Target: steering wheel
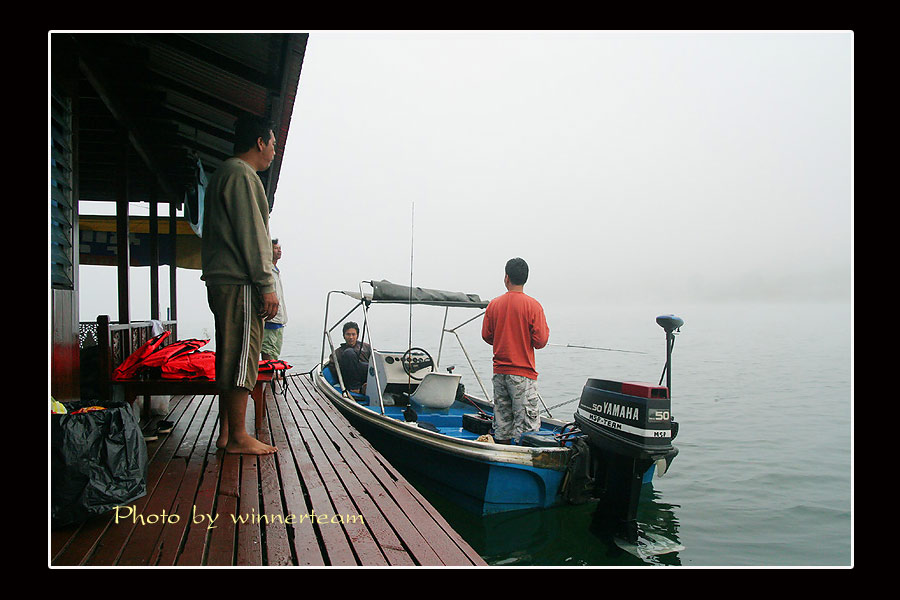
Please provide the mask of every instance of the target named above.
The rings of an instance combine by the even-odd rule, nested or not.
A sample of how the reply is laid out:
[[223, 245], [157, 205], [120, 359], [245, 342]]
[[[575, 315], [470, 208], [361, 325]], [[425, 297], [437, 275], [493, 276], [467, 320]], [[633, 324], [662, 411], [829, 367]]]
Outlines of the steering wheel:
[[[430, 372], [434, 372], [435, 368], [434, 360], [428, 352], [422, 348], [416, 347], [409, 348], [401, 357], [400, 362], [405, 372], [413, 379], [420, 382], [424, 377], [418, 377], [412, 374], [414, 372], [430, 366]], [[427, 358], [413, 366], [411, 360], [412, 358], [411, 353], [415, 350], [417, 350], [424, 354]]]

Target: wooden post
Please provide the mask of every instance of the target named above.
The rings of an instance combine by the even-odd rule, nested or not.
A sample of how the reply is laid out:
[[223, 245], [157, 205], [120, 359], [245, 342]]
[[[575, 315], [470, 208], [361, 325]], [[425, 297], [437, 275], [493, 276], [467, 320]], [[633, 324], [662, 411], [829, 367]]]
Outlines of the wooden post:
[[170, 208], [169, 217], [169, 230], [171, 250], [171, 261], [169, 270], [170, 306], [170, 310], [169, 319], [176, 322], [173, 333], [173, 339], [178, 339], [177, 330], [177, 301], [176, 286], [177, 242], [176, 244], [177, 234], [176, 204], [173, 198], [169, 204]]
[[[130, 264], [129, 241], [130, 234], [129, 227], [128, 156], [128, 143], [127, 132], [122, 131], [121, 139], [121, 149], [117, 181], [118, 189], [116, 200], [118, 292], [118, 322], [125, 324], [130, 323], [129, 296], [129, 274]], [[130, 354], [130, 339], [126, 342], [129, 347], [125, 349]]]
[[160, 306], [159, 305], [159, 270], [158, 217], [157, 213], [158, 203], [156, 186], [151, 187], [149, 202], [150, 206], [150, 220], [149, 224], [150, 230], [150, 308], [151, 319], [159, 319]]
[[98, 346], [101, 350], [99, 357], [99, 370], [100, 376], [98, 379], [100, 386], [99, 394], [102, 400], [111, 400], [111, 385], [109, 379], [111, 372], [111, 339], [108, 315], [99, 315], [97, 319], [97, 340]]

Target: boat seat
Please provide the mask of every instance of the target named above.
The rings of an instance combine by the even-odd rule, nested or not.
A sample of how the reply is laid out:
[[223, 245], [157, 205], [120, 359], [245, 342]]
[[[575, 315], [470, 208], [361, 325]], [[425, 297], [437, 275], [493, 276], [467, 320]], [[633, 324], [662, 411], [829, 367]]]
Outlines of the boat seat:
[[425, 375], [415, 391], [410, 397], [411, 400], [425, 407], [440, 409], [448, 408], [455, 400], [458, 387], [461, 376], [448, 373], [433, 372]]

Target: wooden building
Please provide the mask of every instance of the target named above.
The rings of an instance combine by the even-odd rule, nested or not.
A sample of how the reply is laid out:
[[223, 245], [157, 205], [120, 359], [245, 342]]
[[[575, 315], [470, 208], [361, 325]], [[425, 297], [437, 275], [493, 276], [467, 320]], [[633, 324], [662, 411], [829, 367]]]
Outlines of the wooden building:
[[[51, 72], [49, 85], [50, 171], [50, 395], [62, 402], [79, 398], [79, 264], [111, 264], [118, 270], [118, 313], [111, 321], [121, 324], [130, 323], [129, 266], [150, 266], [150, 319], [161, 319], [159, 297], [159, 265], [173, 264], [196, 268], [198, 239], [177, 211], [196, 197], [204, 175], [208, 178], [233, 151], [233, 122], [242, 114], [265, 116], [272, 121], [279, 149], [274, 163], [261, 177], [273, 207], [292, 114], [309, 34], [181, 33], [50, 33]], [[116, 217], [98, 218], [79, 215], [79, 201], [114, 202]], [[175, 268], [169, 269], [170, 311], [168, 319], [177, 323]], [[135, 202], [149, 203], [150, 217], [130, 217], [129, 205]], [[106, 254], [91, 246], [101, 237]]]
[[[149, 324], [130, 321], [129, 266], [150, 266], [151, 318], [177, 334], [176, 267], [199, 268], [199, 241], [190, 222], [197, 211], [186, 210], [189, 220], [176, 214], [183, 206], [192, 207], [207, 178], [233, 153], [233, 123], [242, 114], [265, 116], [272, 121], [279, 151], [271, 168], [260, 174], [272, 209], [286, 145], [308, 34], [125, 33], [51, 33], [50, 122], [50, 190], [51, 396], [63, 402], [80, 398], [80, 340], [91, 325], [101, 348], [98, 372], [109, 390], [109, 371], [148, 338]], [[181, 517], [180, 526], [168, 528], [120, 523], [110, 512], [52, 530], [49, 563], [54, 566], [107, 565], [442, 565], [469, 566], [486, 564], [427, 501], [365, 441], [303, 375], [286, 378], [279, 392], [266, 385], [260, 410], [248, 411], [248, 428], [278, 448], [278, 454], [257, 457], [226, 454], [210, 442], [217, 437], [218, 397], [204, 386], [172, 397], [167, 417], [175, 424], [168, 434], [148, 443], [147, 494], [130, 504], [135, 514], [159, 510]], [[118, 314], [114, 316], [79, 315], [79, 264], [105, 264], [117, 270], [117, 292]], [[283, 522], [241, 522], [219, 530], [193, 525], [189, 513], [199, 505], [217, 514], [284, 516]], [[170, 314], [160, 316], [159, 265], [169, 265]], [[116, 216], [79, 215], [79, 201], [111, 202]], [[350, 524], [320, 526], [319, 516], [346, 514]], [[149, 216], [131, 217], [129, 206], [136, 201], [150, 204]], [[318, 514], [317, 520], [287, 525], [287, 516]], [[153, 424], [143, 421], [145, 436]]]

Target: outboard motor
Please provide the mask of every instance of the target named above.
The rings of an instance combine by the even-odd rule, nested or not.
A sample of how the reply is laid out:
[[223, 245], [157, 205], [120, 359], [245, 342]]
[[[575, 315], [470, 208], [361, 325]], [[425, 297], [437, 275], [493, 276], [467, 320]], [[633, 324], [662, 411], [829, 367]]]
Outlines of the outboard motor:
[[[642, 383], [612, 381], [592, 378], [585, 384], [574, 419], [577, 425], [586, 436], [593, 490], [592, 496], [599, 501], [598, 512], [619, 528], [624, 525], [627, 529], [635, 521], [642, 483], [648, 470], [655, 464], [659, 474], [663, 474], [679, 451], [671, 444], [679, 428], [672, 418], [669, 377], [667, 386]], [[674, 331], [684, 323], [682, 319], [672, 316], [660, 316], [656, 321], [666, 330], [667, 344], [667, 359], [664, 374], [670, 371]]]

